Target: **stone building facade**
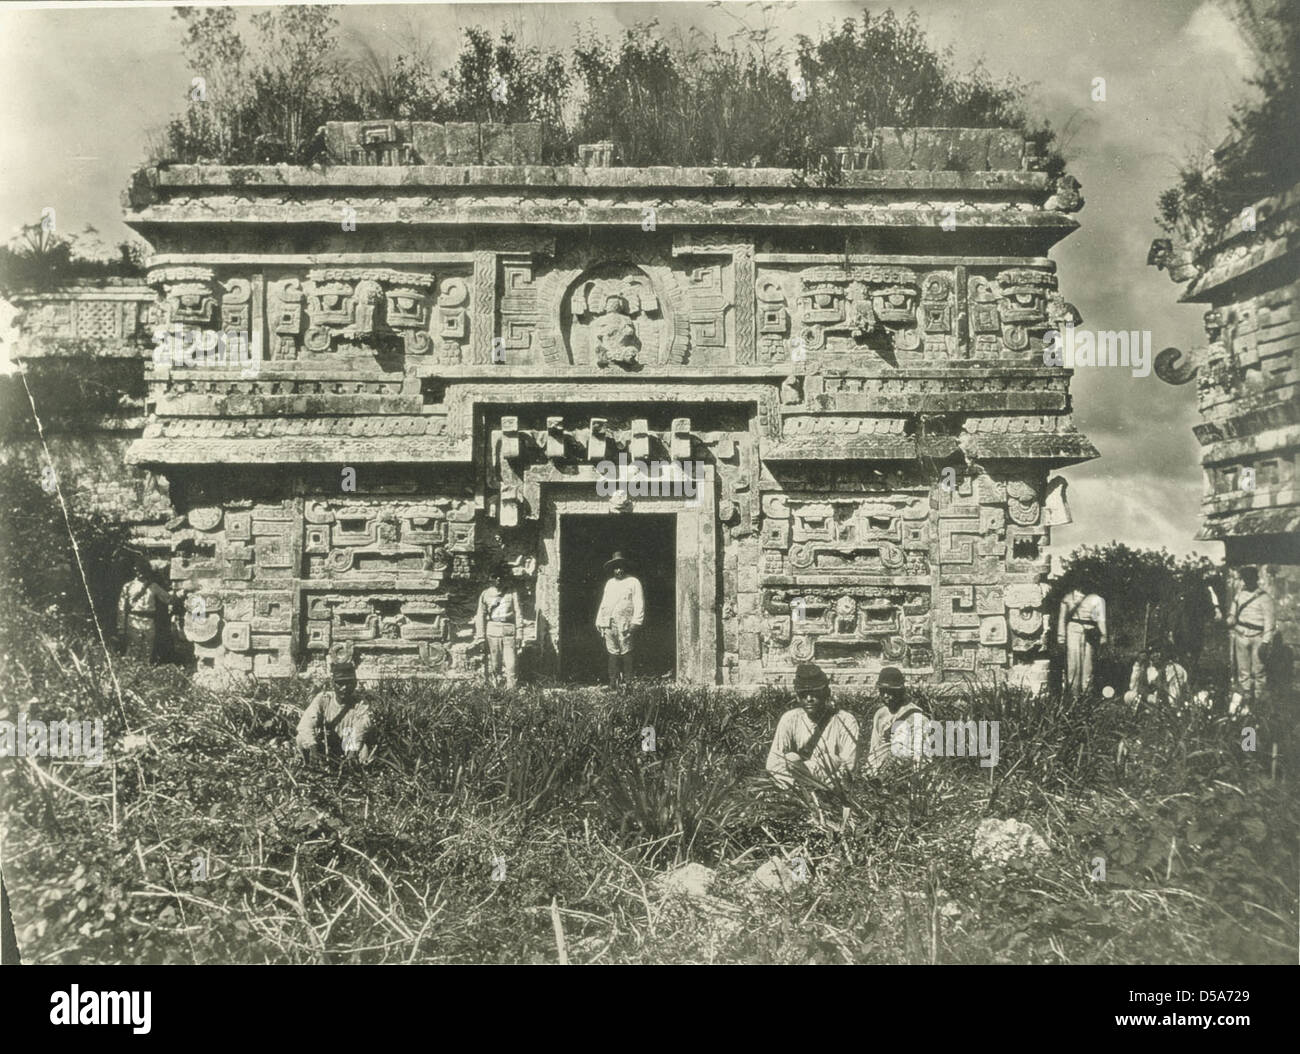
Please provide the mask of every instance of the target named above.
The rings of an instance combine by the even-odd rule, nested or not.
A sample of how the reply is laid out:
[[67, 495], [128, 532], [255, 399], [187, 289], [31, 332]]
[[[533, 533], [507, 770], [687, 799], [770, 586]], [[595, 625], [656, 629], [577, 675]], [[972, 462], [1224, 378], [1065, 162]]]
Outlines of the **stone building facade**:
[[1205, 305], [1206, 344], [1185, 354], [1171, 348], [1156, 358], [1156, 374], [1170, 384], [1197, 383], [1201, 422], [1194, 431], [1203, 449], [1204, 491], [1199, 539], [1222, 541], [1228, 566], [1259, 565], [1262, 583], [1274, 597], [1278, 628], [1291, 648], [1300, 643], [1300, 184], [1247, 208], [1228, 228], [1194, 246], [1155, 241], [1148, 262], [1167, 270], [1173, 281], [1187, 284], [1181, 300]]
[[1050, 471], [1097, 455], [1070, 420], [1069, 371], [1044, 364], [1042, 334], [1077, 315], [1059, 291], [1049, 248], [1076, 227], [1077, 194], [1035, 170], [1019, 133], [984, 130], [879, 130], [864, 148], [840, 152], [830, 177], [811, 181], [789, 169], [617, 168], [610, 143], [583, 148], [581, 166], [538, 166], [534, 129], [375, 122], [328, 127], [326, 163], [305, 167], [164, 166], [135, 175], [126, 221], [153, 246], [148, 282], [156, 297], [147, 422], [128, 459], [170, 483], [171, 580], [192, 597], [185, 628], [206, 676], [320, 673], [330, 657], [353, 659], [362, 678], [470, 675], [481, 660], [471, 644], [473, 608], [490, 566], [510, 562], [525, 609], [528, 664], [538, 674], [587, 679], [601, 647], [591, 625], [609, 552], [627, 552], [647, 594], [646, 670], [696, 684], [786, 684], [800, 660], [819, 661], [838, 685], [868, 684], [887, 663], [922, 681], [1045, 680]]

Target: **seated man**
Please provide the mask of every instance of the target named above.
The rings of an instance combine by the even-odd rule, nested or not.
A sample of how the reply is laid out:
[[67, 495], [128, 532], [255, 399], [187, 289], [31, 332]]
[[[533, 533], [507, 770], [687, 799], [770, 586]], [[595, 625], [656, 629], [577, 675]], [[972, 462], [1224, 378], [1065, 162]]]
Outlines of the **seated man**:
[[1134, 662], [1131, 673], [1129, 689], [1124, 696], [1124, 701], [1133, 706], [1143, 700], [1153, 703], [1164, 701], [1177, 705], [1187, 697], [1188, 675], [1184, 667], [1166, 656], [1160, 648], [1154, 647], [1147, 650], [1144, 659]]
[[357, 699], [355, 666], [349, 662], [331, 664], [332, 689], [317, 694], [302, 715], [297, 729], [296, 742], [305, 763], [323, 755], [330, 756], [354, 757], [366, 765], [373, 759], [376, 749], [374, 738], [372, 713], [368, 704]]
[[877, 691], [882, 703], [873, 716], [870, 746], [866, 759], [867, 770], [873, 775], [881, 775], [904, 759], [910, 759], [913, 765], [922, 759], [926, 719], [919, 707], [907, 701], [905, 677], [900, 669], [890, 666], [881, 670], [877, 683]]
[[780, 785], [788, 787], [811, 782], [826, 785], [852, 775], [856, 764], [859, 729], [856, 719], [846, 711], [836, 709], [832, 701], [829, 680], [823, 671], [814, 663], [803, 663], [796, 668], [793, 689], [800, 705], [786, 712], [780, 719], [766, 762], [766, 768]]

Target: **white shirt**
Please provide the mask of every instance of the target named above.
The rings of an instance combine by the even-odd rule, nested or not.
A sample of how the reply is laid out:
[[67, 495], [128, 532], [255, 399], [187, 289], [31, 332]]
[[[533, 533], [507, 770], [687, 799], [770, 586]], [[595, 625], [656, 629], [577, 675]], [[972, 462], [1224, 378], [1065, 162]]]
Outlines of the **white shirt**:
[[926, 717], [914, 704], [904, 704], [896, 714], [888, 705], [879, 706], [873, 717], [871, 741], [866, 761], [867, 770], [875, 775], [884, 770], [892, 758], [908, 759], [918, 763], [923, 755], [923, 744], [926, 727]]
[[1060, 640], [1066, 639], [1068, 625], [1073, 622], [1094, 625], [1098, 631], [1103, 644], [1107, 638], [1106, 607], [1104, 599], [1095, 594], [1084, 595], [1080, 589], [1072, 591], [1063, 598], [1059, 613], [1058, 635]]
[[613, 620], [624, 626], [641, 627], [644, 619], [644, 601], [642, 588], [638, 579], [630, 574], [621, 579], [612, 577], [606, 582], [601, 602], [596, 617], [596, 628], [604, 630]]
[[[1180, 702], [1188, 685], [1188, 676], [1184, 667], [1177, 663], [1171, 661], [1166, 664], [1164, 673], [1167, 696], [1170, 702]], [[1143, 675], [1145, 674], [1145, 690], [1150, 693], [1155, 690], [1160, 677], [1160, 669], [1153, 665], [1145, 665], [1140, 661], [1133, 664], [1130, 680], [1130, 693], [1140, 693], [1144, 690], [1143, 683]]]
[[[817, 779], [825, 782], [837, 773], [852, 774], [856, 764], [859, 730], [857, 720], [846, 711], [838, 710], [831, 717], [805, 766], [808, 773]], [[765, 768], [786, 786], [794, 782], [791, 776], [791, 762], [786, 760], [786, 753], [802, 753], [816, 731], [816, 724], [804, 708], [798, 707], [785, 713], [778, 724]]]

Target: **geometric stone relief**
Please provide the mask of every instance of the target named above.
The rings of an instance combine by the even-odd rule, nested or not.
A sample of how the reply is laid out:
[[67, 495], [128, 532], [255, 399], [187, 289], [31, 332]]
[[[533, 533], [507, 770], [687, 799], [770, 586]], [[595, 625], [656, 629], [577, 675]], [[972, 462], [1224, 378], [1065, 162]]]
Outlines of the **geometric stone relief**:
[[[696, 365], [723, 364], [750, 364], [754, 362], [759, 330], [756, 320], [754, 296], [756, 273], [754, 244], [747, 241], [728, 241], [725, 236], [713, 236], [701, 232], [679, 231], [674, 234], [672, 253], [686, 273], [683, 279], [689, 301], [689, 334], [692, 363]], [[710, 261], [705, 258], [723, 256], [723, 261]], [[728, 354], [728, 346], [734, 347], [734, 354]]]
[[762, 612], [764, 620], [764, 666], [785, 667], [804, 661], [819, 661], [831, 668], [870, 673], [892, 663], [916, 669], [931, 665], [930, 587], [920, 586], [847, 584], [828, 587], [807, 585], [768, 586], [762, 590]]
[[928, 498], [915, 496], [832, 497], [827, 501], [768, 495], [760, 535], [764, 556], [764, 576], [836, 574], [900, 577], [928, 575], [930, 543]]
[[302, 589], [303, 649], [309, 659], [356, 662], [359, 674], [366, 678], [442, 672], [450, 662], [450, 625], [447, 615], [446, 594], [432, 591], [424, 592], [405, 586], [401, 592], [349, 591], [340, 586]]
[[305, 502], [303, 536], [304, 578], [346, 581], [350, 579], [381, 580], [438, 579], [460, 577], [469, 570], [468, 561], [455, 559], [473, 553], [475, 541], [474, 509], [471, 501], [442, 499], [418, 502], [396, 501], [341, 501], [313, 499]]
[[843, 268], [818, 266], [800, 272], [794, 323], [807, 351], [849, 350], [856, 344], [867, 344], [880, 348], [879, 337], [885, 341], [883, 347], [891, 351], [915, 351], [920, 341], [917, 325], [918, 282], [914, 272], [906, 268], [877, 266]]

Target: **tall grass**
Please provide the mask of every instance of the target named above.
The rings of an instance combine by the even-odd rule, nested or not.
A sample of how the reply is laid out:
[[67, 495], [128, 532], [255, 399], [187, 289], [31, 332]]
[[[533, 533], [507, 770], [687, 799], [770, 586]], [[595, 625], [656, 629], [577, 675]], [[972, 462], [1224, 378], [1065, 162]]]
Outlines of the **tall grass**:
[[[107, 763], [8, 758], [0, 762], [5, 784], [3, 861], [24, 958], [44, 962], [552, 962], [558, 955], [549, 905], [555, 900], [572, 962], [761, 961], [953, 962], [1294, 961], [1298, 805], [1268, 764], [1270, 742], [1291, 742], [1263, 727], [1257, 752], [1242, 751], [1240, 722], [1204, 714], [1132, 708], [1099, 698], [1066, 703], [985, 684], [922, 703], [935, 718], [1000, 721], [1002, 758], [992, 775], [972, 758], [943, 758], [812, 798], [776, 788], [761, 765], [787, 696], [770, 689], [751, 696], [657, 684], [621, 694], [527, 688], [504, 694], [466, 683], [384, 684], [371, 692], [382, 745], [374, 765], [300, 766], [291, 742], [294, 723], [314, 686], [288, 681], [225, 696], [194, 689], [180, 670], [119, 665], [127, 727], [118, 719], [112, 685], [95, 650], [33, 619], [9, 622], [0, 677], [6, 719], [22, 707], [38, 718], [106, 718]], [[1054, 851], [1029, 870], [983, 871], [970, 858], [974, 827], [986, 817], [1014, 816], [1033, 825]], [[705, 899], [664, 896], [655, 876], [689, 860], [715, 870], [715, 885]], [[749, 876], [770, 857], [802, 861], [809, 877], [774, 893], [752, 888]], [[868, 728], [875, 700], [852, 695], [841, 701]], [[1106, 882], [1089, 878], [1095, 857], [1107, 859]]]

